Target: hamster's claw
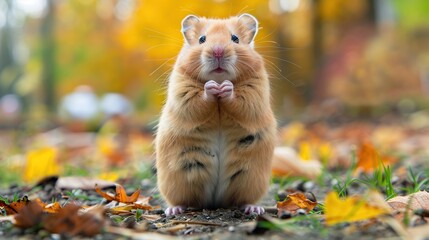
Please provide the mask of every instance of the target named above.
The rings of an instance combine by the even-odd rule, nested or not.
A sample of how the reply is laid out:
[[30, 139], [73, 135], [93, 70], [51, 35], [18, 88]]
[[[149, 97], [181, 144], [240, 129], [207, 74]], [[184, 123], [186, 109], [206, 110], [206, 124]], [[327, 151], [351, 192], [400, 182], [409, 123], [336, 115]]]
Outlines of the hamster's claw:
[[186, 210], [186, 208], [182, 206], [174, 206], [172, 207], [168, 207], [165, 211], [166, 216], [169, 216], [181, 214]]
[[263, 207], [255, 205], [245, 205], [244, 207], [243, 205], [244, 213], [247, 215], [253, 214], [254, 213], [258, 215], [261, 215], [265, 213], [265, 209]]

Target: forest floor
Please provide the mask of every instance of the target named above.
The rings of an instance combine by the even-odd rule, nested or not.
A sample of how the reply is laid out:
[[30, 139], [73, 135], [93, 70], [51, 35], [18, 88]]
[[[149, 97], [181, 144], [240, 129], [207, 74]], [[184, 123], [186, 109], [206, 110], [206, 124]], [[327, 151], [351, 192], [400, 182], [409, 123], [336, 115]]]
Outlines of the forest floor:
[[[301, 161], [304, 169], [308, 156], [308, 146], [312, 147], [312, 158], [324, 163], [316, 177], [289, 176], [275, 162], [269, 191], [259, 204], [265, 207], [266, 213], [260, 216], [244, 214], [240, 209], [225, 209], [207, 210], [189, 209], [183, 214], [167, 217], [164, 213], [166, 206], [156, 187], [156, 176], [150, 159], [143, 164], [117, 168], [119, 174], [111, 180], [105, 175], [95, 175], [87, 169], [95, 163], [73, 164], [58, 174], [45, 177], [33, 182], [16, 179], [29, 178], [28, 168], [22, 175], [7, 169], [12, 160], [2, 155], [5, 165], [1, 168], [0, 207], [0, 238], [41, 239], [57, 239], [63, 237], [70, 237], [106, 239], [128, 238], [139, 239], [261, 239], [424, 239], [429, 237], [428, 223], [429, 217], [429, 179], [428, 128], [413, 129], [404, 125], [382, 126], [364, 123], [354, 124], [330, 131], [320, 129], [320, 125], [304, 126], [292, 122], [281, 130], [281, 138], [289, 141], [295, 133], [294, 142], [283, 142], [296, 151], [296, 161]], [[328, 157], [322, 154], [328, 143], [331, 152]], [[341, 152], [344, 146], [355, 146], [348, 148], [345, 154]], [[294, 196], [301, 193], [303, 197], [296, 200]], [[335, 136], [326, 136], [336, 131]], [[27, 152], [27, 166], [30, 158]], [[18, 177], [11, 177], [12, 172]], [[114, 175], [115, 170], [108, 171]], [[362, 135], [367, 136], [364, 141]]]

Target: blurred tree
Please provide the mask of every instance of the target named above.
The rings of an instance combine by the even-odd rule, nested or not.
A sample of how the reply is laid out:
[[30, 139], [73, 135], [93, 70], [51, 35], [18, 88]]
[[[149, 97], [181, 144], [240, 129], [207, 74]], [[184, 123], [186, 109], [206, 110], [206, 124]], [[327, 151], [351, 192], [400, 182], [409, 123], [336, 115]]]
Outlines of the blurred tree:
[[56, 42], [54, 36], [55, 24], [55, 9], [53, 0], [47, 0], [47, 5], [46, 14], [42, 20], [40, 34], [42, 47], [41, 51], [42, 71], [43, 90], [44, 102], [47, 108], [48, 112], [52, 113], [56, 111], [55, 92], [55, 87], [56, 83], [55, 78], [55, 67], [56, 63], [55, 58], [55, 54]]
[[0, 3], [0, 9], [5, 17], [4, 22], [4, 26], [0, 30], [0, 97], [8, 93], [14, 93], [15, 84], [22, 72], [21, 66], [17, 60], [15, 52], [15, 56], [13, 51], [16, 51], [17, 45], [16, 33], [17, 29], [13, 27], [13, 23], [14, 19], [13, 13], [15, 6], [14, 1], [10, 0], [6, 0]]

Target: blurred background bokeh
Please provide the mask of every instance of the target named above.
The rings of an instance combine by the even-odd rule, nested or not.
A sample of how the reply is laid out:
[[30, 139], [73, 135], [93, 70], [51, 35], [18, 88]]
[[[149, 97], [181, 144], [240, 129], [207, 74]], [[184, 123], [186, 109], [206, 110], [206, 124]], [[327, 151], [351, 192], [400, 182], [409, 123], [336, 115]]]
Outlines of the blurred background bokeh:
[[[176, 56], [183, 42], [180, 30], [180, 20], [188, 14], [224, 18], [246, 12], [258, 17], [261, 28], [256, 39], [256, 49], [265, 57], [267, 69], [272, 77], [274, 110], [281, 126], [292, 121], [321, 122], [330, 125], [341, 124], [358, 119], [392, 122], [402, 119], [415, 119], [415, 125], [422, 126], [429, 124], [426, 110], [429, 105], [429, 0], [363, 0], [355, 1], [333, 0], [193, 0], [186, 1], [156, 0], [0, 0], [0, 125], [1, 161], [17, 161], [9, 155], [4, 155], [12, 149], [36, 149], [35, 145], [60, 145], [64, 157], [81, 156], [86, 146], [96, 142], [99, 150], [115, 164], [125, 161], [128, 153], [120, 152], [132, 141], [137, 146], [148, 146], [165, 97], [166, 83]], [[113, 134], [114, 143], [98, 138], [103, 134]], [[134, 132], [140, 137], [128, 139]], [[39, 136], [37, 141], [26, 136]]]

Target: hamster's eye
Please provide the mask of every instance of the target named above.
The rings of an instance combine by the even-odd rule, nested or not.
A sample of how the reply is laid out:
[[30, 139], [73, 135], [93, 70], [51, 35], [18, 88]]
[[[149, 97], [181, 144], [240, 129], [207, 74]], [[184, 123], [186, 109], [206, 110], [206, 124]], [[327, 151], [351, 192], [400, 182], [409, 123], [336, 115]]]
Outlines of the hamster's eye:
[[235, 35], [231, 35], [231, 40], [236, 43], [238, 44], [239, 42], [239, 38]]
[[206, 36], [202, 35], [204, 36], [200, 36], [199, 41], [200, 44], [204, 43], [206, 40]]

